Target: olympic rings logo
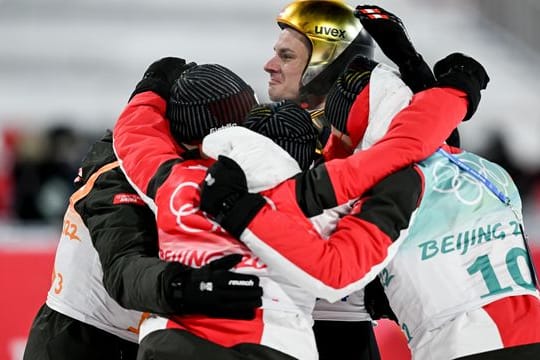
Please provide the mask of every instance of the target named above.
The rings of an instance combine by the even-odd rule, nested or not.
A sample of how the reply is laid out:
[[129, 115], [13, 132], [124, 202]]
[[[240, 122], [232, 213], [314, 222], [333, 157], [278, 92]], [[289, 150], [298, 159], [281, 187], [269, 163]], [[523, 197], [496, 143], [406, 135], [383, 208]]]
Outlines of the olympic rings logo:
[[[169, 202], [169, 210], [176, 218], [176, 223], [183, 231], [191, 233], [208, 232], [215, 232], [218, 230], [224, 232], [220, 225], [209, 218], [206, 213], [200, 211], [199, 207], [194, 205], [192, 201], [200, 198], [200, 188], [198, 183], [190, 181], [179, 184], [172, 193]], [[186, 169], [207, 171], [207, 168], [203, 166], [193, 166]], [[196, 224], [196, 227], [186, 225], [186, 223]], [[190, 222], [186, 219], [191, 216]], [[181, 204], [178, 208], [176, 204]]]
[[[485, 191], [496, 199], [496, 195], [491, 192], [484, 184], [475, 178], [469, 173], [450, 163], [445, 159], [435, 163], [432, 173], [434, 180], [434, 191], [447, 194], [453, 194], [462, 203], [468, 205], [476, 205], [481, 201]], [[508, 188], [511, 184], [511, 181], [506, 173], [501, 169], [495, 166], [484, 159], [478, 158], [478, 163], [469, 159], [459, 159], [464, 163], [485, 177], [490, 181], [502, 192], [508, 196]]]

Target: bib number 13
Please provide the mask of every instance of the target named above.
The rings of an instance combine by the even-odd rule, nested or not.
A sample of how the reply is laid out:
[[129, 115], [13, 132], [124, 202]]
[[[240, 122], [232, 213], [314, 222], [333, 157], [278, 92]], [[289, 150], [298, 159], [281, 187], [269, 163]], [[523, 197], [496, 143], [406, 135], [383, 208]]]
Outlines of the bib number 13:
[[[503, 287], [502, 286], [492, 265], [488, 255], [484, 255], [477, 257], [473, 264], [466, 269], [470, 275], [480, 272], [488, 290], [488, 293], [481, 296], [483, 298], [504, 293], [510, 292], [514, 289], [510, 285]], [[535, 290], [534, 279], [529, 282], [525, 280], [518, 264], [518, 259], [522, 256], [530, 269], [530, 259], [526, 251], [522, 248], [515, 247], [509, 250], [506, 255], [505, 261], [508, 272], [516, 285], [529, 290]], [[532, 273], [530, 277], [534, 276]]]

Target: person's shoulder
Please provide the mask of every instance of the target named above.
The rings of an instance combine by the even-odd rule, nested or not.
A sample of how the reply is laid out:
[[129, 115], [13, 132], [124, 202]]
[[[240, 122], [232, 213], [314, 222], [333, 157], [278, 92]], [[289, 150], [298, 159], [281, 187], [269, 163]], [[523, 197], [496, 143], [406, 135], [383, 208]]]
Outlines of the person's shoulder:
[[117, 159], [114, 152], [112, 142], [112, 132], [107, 129], [103, 136], [92, 144], [86, 154], [81, 163], [78, 176], [81, 177], [83, 184], [87, 181], [90, 176], [104, 166], [111, 163], [115, 162]]

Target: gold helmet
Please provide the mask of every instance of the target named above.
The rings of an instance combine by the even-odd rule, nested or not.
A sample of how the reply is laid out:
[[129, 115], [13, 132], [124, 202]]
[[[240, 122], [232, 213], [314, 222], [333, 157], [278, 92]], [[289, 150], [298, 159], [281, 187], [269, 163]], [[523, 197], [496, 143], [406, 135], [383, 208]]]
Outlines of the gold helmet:
[[318, 95], [325, 95], [339, 74], [354, 57], [361, 55], [369, 58], [373, 58], [374, 45], [371, 37], [362, 26], [359, 20], [354, 15], [354, 9], [341, 0], [296, 0], [285, 7], [277, 17], [278, 24], [281, 28], [289, 27], [305, 35], [311, 44], [311, 55], [302, 78], [302, 92]]

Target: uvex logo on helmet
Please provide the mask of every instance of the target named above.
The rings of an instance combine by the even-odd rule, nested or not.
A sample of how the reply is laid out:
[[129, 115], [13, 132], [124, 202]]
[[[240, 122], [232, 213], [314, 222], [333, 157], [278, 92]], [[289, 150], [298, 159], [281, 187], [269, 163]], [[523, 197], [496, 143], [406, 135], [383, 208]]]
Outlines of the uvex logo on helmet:
[[346, 34], [346, 30], [342, 30], [337, 28], [324, 26], [320, 26], [316, 25], [314, 30], [315, 34], [319, 34], [324, 35], [336, 37], [340, 39], [345, 39]]

